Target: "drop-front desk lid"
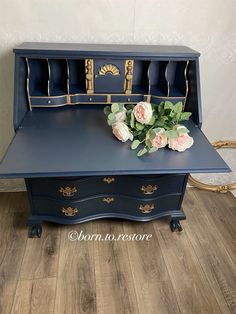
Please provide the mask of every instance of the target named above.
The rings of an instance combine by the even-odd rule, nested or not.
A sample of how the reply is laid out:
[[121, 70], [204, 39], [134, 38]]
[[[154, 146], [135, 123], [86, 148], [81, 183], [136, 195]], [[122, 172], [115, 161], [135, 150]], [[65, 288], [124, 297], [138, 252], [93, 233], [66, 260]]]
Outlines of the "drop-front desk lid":
[[130, 142], [122, 143], [115, 139], [106, 121], [102, 106], [85, 106], [43, 109], [36, 109], [27, 113], [21, 126], [18, 130], [5, 156], [0, 165], [0, 178], [35, 177], [78, 176], [95, 175], [153, 174], [166, 173], [224, 172], [230, 171], [230, 169], [211, 145], [201, 131], [191, 120], [186, 123], [194, 140], [194, 146], [182, 153], [172, 151], [167, 148], [161, 149], [155, 153], [138, 158], [135, 152], [130, 149]]

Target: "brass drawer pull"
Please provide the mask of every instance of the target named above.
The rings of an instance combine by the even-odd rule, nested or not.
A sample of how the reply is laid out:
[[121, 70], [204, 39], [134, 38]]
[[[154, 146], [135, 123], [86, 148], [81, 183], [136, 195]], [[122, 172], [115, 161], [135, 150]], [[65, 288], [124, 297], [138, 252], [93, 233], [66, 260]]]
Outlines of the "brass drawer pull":
[[70, 187], [68, 186], [64, 188], [62, 187], [60, 187], [59, 192], [63, 194], [63, 196], [70, 197], [74, 196], [74, 195], [77, 191], [76, 187]]
[[157, 185], [146, 185], [148, 186], [143, 186], [141, 187], [141, 191], [143, 191], [143, 194], [147, 195], [148, 194], [153, 194], [157, 189]]
[[114, 198], [112, 197], [104, 197], [102, 201], [108, 203], [109, 204], [114, 201]]
[[106, 177], [102, 179], [104, 180], [103, 181], [107, 183], [108, 184], [109, 184], [115, 181], [115, 178], [111, 177]]
[[63, 208], [61, 209], [62, 213], [66, 216], [70, 216], [70, 217], [74, 216], [78, 213], [78, 209], [77, 208], [67, 207], [68, 208]]
[[147, 213], [151, 213], [154, 208], [154, 204], [146, 204], [144, 205], [140, 205], [139, 209], [142, 213], [147, 214]]

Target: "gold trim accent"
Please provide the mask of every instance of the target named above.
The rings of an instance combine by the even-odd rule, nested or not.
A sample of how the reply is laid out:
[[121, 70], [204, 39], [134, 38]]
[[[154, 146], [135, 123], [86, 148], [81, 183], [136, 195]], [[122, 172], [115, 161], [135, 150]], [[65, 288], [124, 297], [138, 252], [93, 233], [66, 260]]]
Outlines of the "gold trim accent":
[[170, 85], [169, 81], [167, 77], [168, 68], [170, 63], [170, 61], [168, 61], [166, 65], [165, 73], [165, 77], [167, 84], [167, 88], [168, 88], [167, 92], [167, 96], [165, 97], [171, 97], [169, 96], [170, 92]]
[[71, 101], [69, 93], [67, 96], [66, 94], [66, 97], [67, 101], [66, 99], [67, 105], [71, 104]]
[[94, 60], [92, 59], [86, 59], [85, 61], [86, 67], [85, 65], [86, 73], [86, 89], [88, 94], [92, 94], [94, 91]]
[[126, 60], [125, 63], [125, 73], [124, 90], [125, 94], [131, 94], [132, 92], [132, 88], [133, 72], [134, 64], [134, 60]]
[[46, 59], [48, 70], [48, 85], [47, 83], [48, 87], [47, 85], [48, 92], [48, 96], [52, 96], [50, 94], [50, 83], [51, 71], [49, 61], [47, 57]]
[[[194, 187], [198, 188], [202, 190], [210, 191], [215, 192], [226, 193], [231, 190], [236, 189], [236, 182], [230, 183], [232, 184], [218, 185], [214, 185], [203, 183], [195, 179], [190, 175], [189, 178], [189, 184]], [[213, 142], [212, 145], [215, 149], [226, 148], [236, 148], [236, 141], [227, 140], [221, 141], [223, 140], [218, 140], [220, 141]]]
[[70, 94], [70, 75], [69, 66], [68, 59], [66, 59], [67, 71], [67, 93]]
[[59, 192], [63, 194], [63, 196], [70, 197], [74, 196], [74, 195], [77, 191], [76, 187], [72, 187], [66, 186], [68, 187], [60, 187]]
[[118, 67], [116, 65], [112, 64], [106, 64], [104, 65], [99, 69], [98, 74], [102, 76], [107, 75], [105, 74], [109, 73], [114, 76], [116, 76], [120, 75], [120, 71]]
[[66, 208], [62, 208], [61, 211], [65, 216], [73, 217], [74, 216], [78, 213], [78, 209], [76, 208], [68, 207]]
[[26, 86], [27, 96], [28, 100], [29, 110], [32, 111], [31, 101], [30, 99], [29, 86], [30, 72], [30, 68], [28, 58], [25, 58], [27, 69], [27, 73]]
[[107, 103], [111, 103], [111, 94], [108, 94], [107, 97]]
[[115, 178], [113, 177], [107, 177], [103, 178], [103, 181], [107, 183], [108, 184], [112, 184], [110, 183], [115, 182]]
[[[93, 96], [109, 96], [107, 95], [116, 96], [128, 96], [125, 94], [118, 94], [114, 93], [110, 94], [97, 93], [93, 93]], [[88, 96], [88, 94], [86, 93], [78, 93], [74, 94], [68, 94], [71, 96]], [[62, 94], [64, 95], [51, 96], [49, 97], [57, 98], [61, 97], [65, 97], [68, 95], [66, 94]], [[29, 96], [32, 98], [48, 98], [48, 96]], [[141, 94], [131, 94], [131, 96], [145, 96], [147, 95]], [[184, 97], [179, 97], [182, 98]], [[159, 97], [158, 95], [157, 97]]]
[[144, 185], [139, 189], [144, 193], [142, 194], [148, 195], [153, 194], [157, 189], [157, 185], [150, 185], [144, 186]]
[[149, 104], [151, 100], [151, 95], [146, 95], [144, 96], [148, 98], [146, 100]]
[[145, 214], [151, 213], [154, 208], [154, 204], [147, 204], [143, 205], [140, 205], [139, 208], [140, 211]]
[[109, 204], [114, 201], [114, 198], [112, 197], [104, 197], [102, 201], [108, 203]]
[[184, 99], [184, 96], [161, 96], [149, 95], [152, 97], [156, 98], [171, 99]]
[[186, 84], [186, 88], [185, 99], [183, 105], [183, 112], [185, 109], [185, 107], [187, 99], [189, 86], [188, 84], [187, 71], [189, 63], [189, 59], [186, 63], [186, 65], [184, 73], [185, 80]]

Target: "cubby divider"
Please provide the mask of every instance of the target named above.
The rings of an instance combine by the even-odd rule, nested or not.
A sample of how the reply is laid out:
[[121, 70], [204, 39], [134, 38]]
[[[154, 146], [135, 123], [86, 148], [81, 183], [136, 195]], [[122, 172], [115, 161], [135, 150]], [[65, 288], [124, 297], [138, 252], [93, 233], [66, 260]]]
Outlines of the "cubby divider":
[[185, 61], [169, 61], [167, 68], [166, 77], [168, 85], [168, 92], [167, 96], [170, 97], [184, 97], [186, 96], [187, 88], [187, 83], [186, 72], [187, 62]]

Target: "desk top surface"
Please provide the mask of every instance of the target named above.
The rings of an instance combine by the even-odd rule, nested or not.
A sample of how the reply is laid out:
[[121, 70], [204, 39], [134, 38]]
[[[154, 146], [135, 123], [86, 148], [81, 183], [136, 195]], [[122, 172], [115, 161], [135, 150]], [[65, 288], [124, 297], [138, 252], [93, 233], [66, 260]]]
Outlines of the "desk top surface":
[[106, 175], [111, 174], [116, 175], [135, 174], [182, 173], [207, 172], [223, 172], [230, 171], [228, 167], [206, 138], [199, 128], [191, 120], [186, 123], [194, 140], [194, 145], [183, 153], [172, 151], [167, 148], [161, 149], [155, 153], [138, 158], [135, 152], [130, 150], [130, 142], [122, 143], [115, 139], [107, 122], [101, 106], [89, 106], [41, 109], [35, 109], [27, 114], [22, 125], [18, 130], [0, 166], [0, 177], [4, 178], [11, 177], [46, 177], [69, 176]]
[[14, 48], [14, 52], [18, 53], [29, 54], [58, 54], [56, 55], [65, 54], [71, 54], [91, 56], [96, 55], [111, 56], [120, 56], [124, 57], [129, 56], [135, 57], [136, 56], [145, 56], [152, 57], [150, 56], [161, 57], [184, 57], [186, 56], [196, 58], [194, 57], [199, 57], [200, 54], [196, 51], [188, 47], [184, 46], [162, 45], [132, 45], [118, 44], [114, 45], [110, 44], [102, 44], [68, 43], [27, 42], [26, 42]]

